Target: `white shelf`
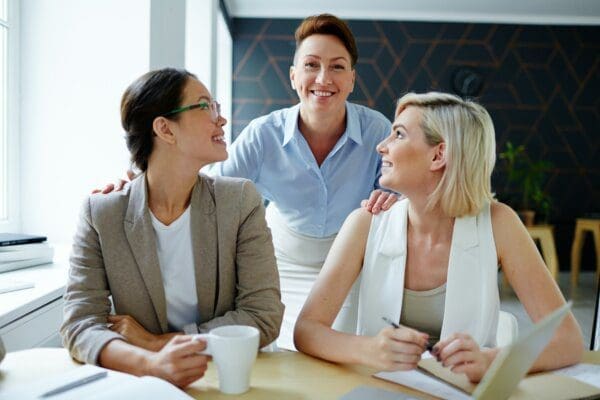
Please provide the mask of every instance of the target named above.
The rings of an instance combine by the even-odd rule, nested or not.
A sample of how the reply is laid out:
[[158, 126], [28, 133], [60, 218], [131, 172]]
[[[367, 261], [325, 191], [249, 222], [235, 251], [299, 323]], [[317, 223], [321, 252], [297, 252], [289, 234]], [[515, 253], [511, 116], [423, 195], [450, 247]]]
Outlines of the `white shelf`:
[[68, 264], [66, 252], [56, 251], [54, 263], [25, 268], [0, 274], [0, 283], [7, 281], [22, 281], [34, 283], [34, 287], [0, 294], [0, 336], [4, 339], [6, 351], [13, 351], [47, 344], [58, 345], [58, 329], [62, 321], [62, 297], [64, 293], [68, 276]]

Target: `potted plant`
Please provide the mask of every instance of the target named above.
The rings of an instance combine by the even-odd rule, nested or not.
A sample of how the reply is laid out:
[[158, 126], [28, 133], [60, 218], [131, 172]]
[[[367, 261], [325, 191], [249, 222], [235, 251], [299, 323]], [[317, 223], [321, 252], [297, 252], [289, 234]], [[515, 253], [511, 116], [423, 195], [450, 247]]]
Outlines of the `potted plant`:
[[536, 212], [541, 216], [541, 220], [547, 222], [552, 205], [550, 196], [543, 189], [543, 185], [545, 181], [545, 174], [553, 166], [550, 162], [541, 160], [533, 162], [527, 157], [524, 145], [515, 146], [508, 140], [505, 150], [499, 154], [499, 159], [504, 160], [506, 166], [507, 178], [505, 188], [505, 193], [512, 193], [513, 197], [508, 201], [517, 211], [523, 220], [526, 226], [530, 226], [534, 224]]

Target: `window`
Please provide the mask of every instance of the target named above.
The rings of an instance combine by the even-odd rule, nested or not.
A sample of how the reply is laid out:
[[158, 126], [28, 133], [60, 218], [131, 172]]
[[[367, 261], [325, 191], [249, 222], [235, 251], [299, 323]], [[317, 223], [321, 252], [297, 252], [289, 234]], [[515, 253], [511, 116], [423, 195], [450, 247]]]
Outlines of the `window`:
[[7, 118], [7, 57], [7, 39], [10, 25], [7, 16], [7, 7], [6, 0], [0, 0], [0, 220], [6, 220], [8, 216], [7, 206], [8, 184], [8, 179]]
[[19, 0], [0, 0], [0, 231], [18, 231], [20, 226], [18, 201], [19, 197], [18, 188], [18, 132], [17, 95], [16, 90], [18, 86], [18, 28], [16, 24], [18, 20]]

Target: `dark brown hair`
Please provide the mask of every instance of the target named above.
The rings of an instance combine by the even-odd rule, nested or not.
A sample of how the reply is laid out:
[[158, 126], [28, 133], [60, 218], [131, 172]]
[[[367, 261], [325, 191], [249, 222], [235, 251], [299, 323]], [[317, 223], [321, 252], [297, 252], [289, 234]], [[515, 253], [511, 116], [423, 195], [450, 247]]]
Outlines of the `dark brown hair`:
[[[121, 123], [126, 133], [125, 137], [127, 146], [131, 155], [131, 162], [142, 171], [146, 171], [148, 166], [148, 160], [153, 149], [153, 142], [154, 138], [153, 123], [154, 119], [165, 114], [181, 105], [185, 85], [190, 78], [196, 79], [195, 75], [183, 69], [166, 68], [148, 72], [136, 80], [127, 88], [122, 97], [121, 104]], [[180, 116], [176, 114], [167, 118], [175, 120]]]
[[342, 43], [350, 55], [352, 69], [355, 66], [358, 58], [358, 52], [355, 39], [347, 23], [335, 16], [330, 14], [320, 14], [311, 16], [303, 20], [296, 30], [295, 34], [296, 46], [296, 51], [294, 55], [294, 63], [296, 60], [296, 54], [303, 40], [312, 35], [316, 34], [331, 35], [337, 37]]

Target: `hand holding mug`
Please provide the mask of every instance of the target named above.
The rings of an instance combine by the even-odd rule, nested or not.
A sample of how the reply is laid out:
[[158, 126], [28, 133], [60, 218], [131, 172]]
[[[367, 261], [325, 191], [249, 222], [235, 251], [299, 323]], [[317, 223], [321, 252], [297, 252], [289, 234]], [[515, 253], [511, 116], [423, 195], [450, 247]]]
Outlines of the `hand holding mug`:
[[174, 337], [158, 352], [154, 353], [148, 357], [144, 368], [148, 375], [159, 377], [166, 380], [179, 387], [183, 388], [202, 377], [207, 368], [208, 357], [199, 353], [205, 349], [205, 344], [194, 340], [190, 336], [184, 335], [179, 335]]
[[207, 348], [200, 354], [212, 355], [214, 361], [217, 366], [219, 379], [219, 388], [221, 392], [228, 394], [240, 394], [245, 392], [249, 389], [251, 369], [257, 355], [259, 343], [259, 331], [255, 328], [250, 326], [234, 325], [212, 329], [208, 334], [202, 334], [194, 335], [194, 340], [206, 342]]

